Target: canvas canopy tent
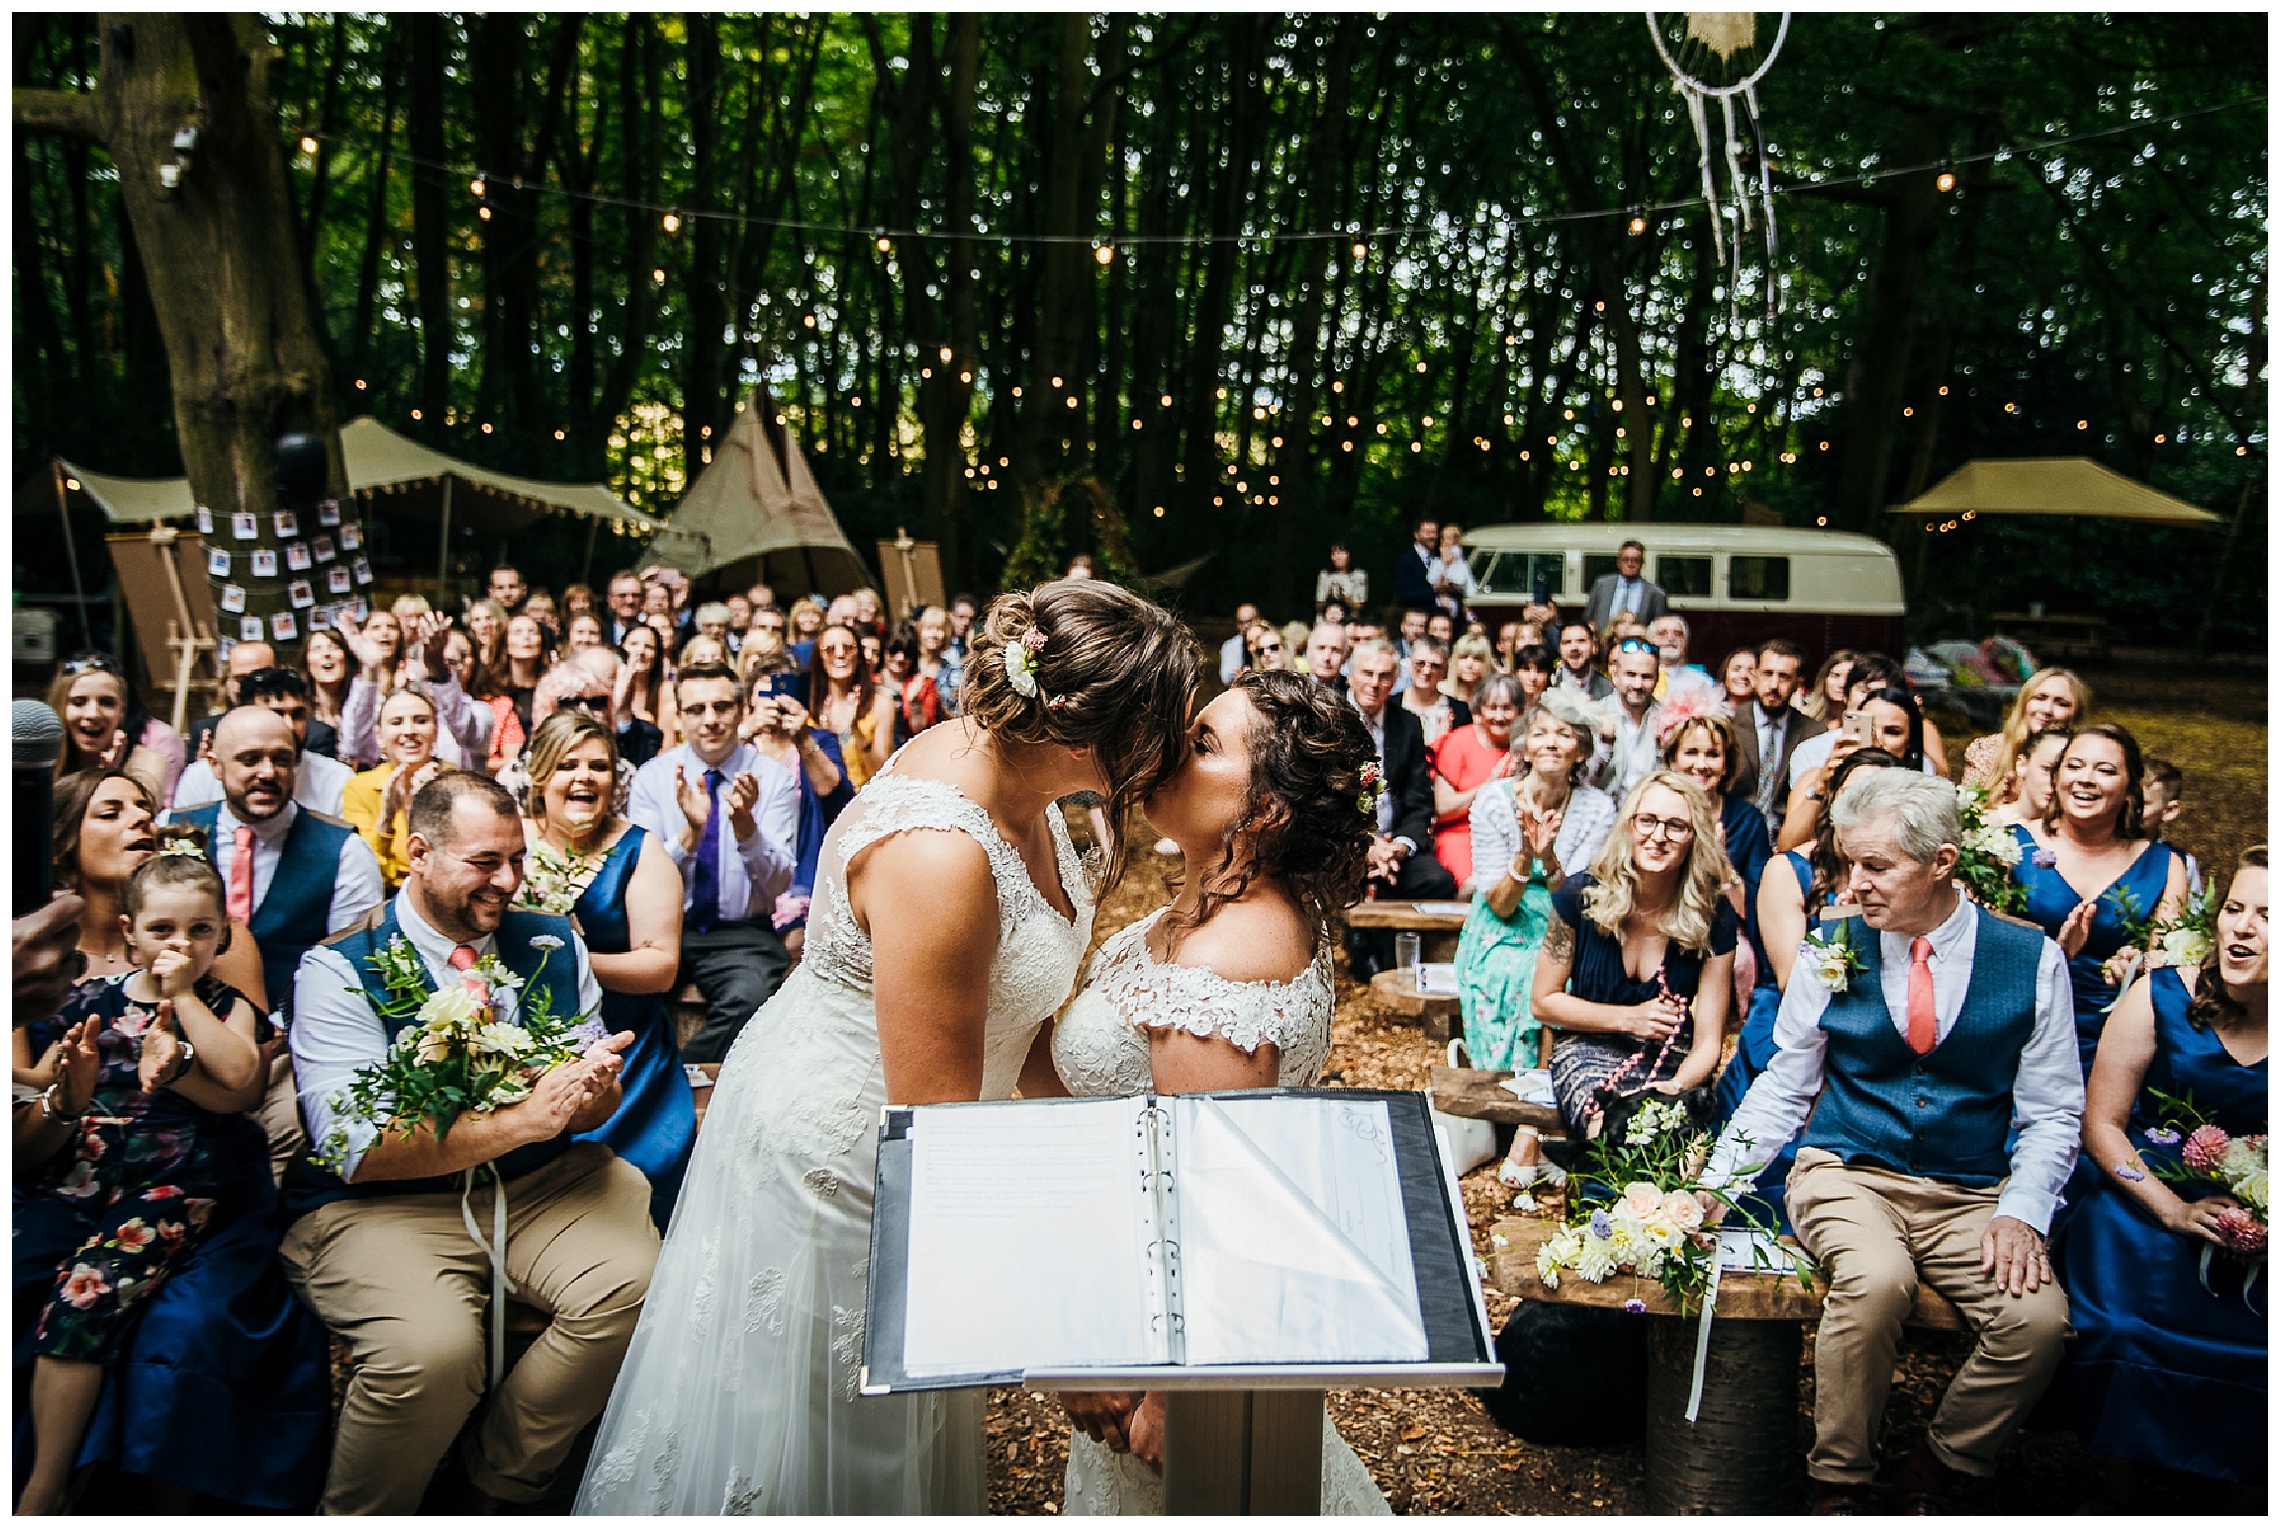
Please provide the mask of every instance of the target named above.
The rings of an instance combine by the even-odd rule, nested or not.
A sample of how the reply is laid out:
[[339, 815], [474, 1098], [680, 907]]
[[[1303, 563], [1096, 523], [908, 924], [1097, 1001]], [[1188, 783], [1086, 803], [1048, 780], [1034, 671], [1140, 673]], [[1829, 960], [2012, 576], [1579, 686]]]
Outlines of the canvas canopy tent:
[[2220, 516], [2120, 475], [2086, 457], [1972, 461], [1914, 500], [1891, 508], [1890, 513], [1940, 519], [1969, 515], [2058, 515], [2106, 518], [2159, 526], [2214, 527], [2225, 524]]
[[769, 582], [783, 599], [812, 593], [830, 597], [873, 584], [873, 575], [844, 534], [788, 430], [776, 423], [774, 403], [764, 392], [754, 392], [746, 400], [705, 471], [693, 483], [648, 549], [648, 559], [678, 568], [702, 588], [736, 588], [757, 578]]

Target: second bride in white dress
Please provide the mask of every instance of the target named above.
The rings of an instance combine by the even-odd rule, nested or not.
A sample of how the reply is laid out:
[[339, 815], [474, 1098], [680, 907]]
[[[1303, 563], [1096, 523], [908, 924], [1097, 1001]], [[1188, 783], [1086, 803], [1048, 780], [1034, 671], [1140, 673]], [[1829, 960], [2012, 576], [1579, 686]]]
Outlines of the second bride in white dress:
[[[1305, 676], [1271, 671], [1247, 676], [1200, 713], [1187, 765], [1144, 802], [1151, 823], [1180, 844], [1191, 874], [1175, 903], [1117, 933], [1096, 954], [1077, 996], [1035, 1048], [1022, 1078], [1022, 1094], [1115, 1095], [1316, 1084], [1329, 1054], [1334, 995], [1329, 954], [1335, 917], [1361, 890], [1375, 818], [1376, 767], [1370, 736], [1349, 704]], [[1063, 1509], [1070, 1514], [1161, 1515], [1162, 1394], [1065, 1395], [1073, 1421]], [[1385, 1498], [1324, 1414], [1322, 1509], [1328, 1515], [1387, 1515]]]

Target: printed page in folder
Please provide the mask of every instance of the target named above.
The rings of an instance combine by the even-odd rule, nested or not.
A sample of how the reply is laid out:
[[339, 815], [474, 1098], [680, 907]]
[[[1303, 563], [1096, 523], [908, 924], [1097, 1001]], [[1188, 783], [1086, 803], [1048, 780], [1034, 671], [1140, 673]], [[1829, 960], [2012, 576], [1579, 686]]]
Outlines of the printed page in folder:
[[1389, 1117], [1382, 1100], [1181, 1097], [1163, 1100], [1173, 1106], [1186, 1360], [1189, 1365], [1390, 1362], [1423, 1362], [1428, 1356]]
[[913, 1130], [908, 1262], [914, 1272], [907, 1298], [903, 1365], [911, 1376], [1000, 1372], [1013, 1368], [1069, 1365], [1129, 1366], [1166, 1363], [1169, 1351], [1148, 1278], [1152, 1220], [1146, 1191], [1147, 1143], [1141, 1120], [1147, 1099], [1127, 1096], [1018, 1108], [948, 1108], [922, 1111]]

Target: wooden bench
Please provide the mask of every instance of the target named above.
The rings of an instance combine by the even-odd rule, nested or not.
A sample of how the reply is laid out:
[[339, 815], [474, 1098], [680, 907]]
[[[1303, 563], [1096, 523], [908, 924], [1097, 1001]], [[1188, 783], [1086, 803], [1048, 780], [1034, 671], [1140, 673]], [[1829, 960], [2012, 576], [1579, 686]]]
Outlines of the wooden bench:
[[1348, 907], [1345, 916], [1349, 928], [1418, 933], [1421, 937], [1422, 959], [1429, 964], [1454, 961], [1458, 935], [1466, 920], [1470, 906], [1452, 899], [1445, 905], [1462, 910], [1446, 911], [1411, 901], [1365, 900]]
[[[1552, 1290], [1542, 1284], [1535, 1267], [1538, 1250], [1559, 1228], [1550, 1219], [1505, 1219], [1491, 1227], [1490, 1280], [1507, 1295], [1587, 1307], [1621, 1309], [1634, 1298], [1645, 1305], [1647, 1347], [1645, 1511], [1659, 1515], [1794, 1512], [1803, 1474], [1792, 1433], [1804, 1327], [1819, 1317], [1826, 1283], [1805, 1287], [1793, 1276], [1729, 1272], [1722, 1276], [1711, 1331], [1700, 1411], [1692, 1424], [1685, 1417], [1694, 1368], [1699, 1314], [1685, 1315], [1659, 1284], [1625, 1275], [1596, 1284], [1569, 1274]], [[1969, 1330], [1951, 1303], [1920, 1284], [1906, 1326], [1941, 1331]]]
[[[1499, 1084], [1515, 1074], [1509, 1071], [1474, 1069], [1435, 1065], [1430, 1070], [1428, 1095], [1434, 1110], [1457, 1117], [1482, 1119], [1498, 1125], [1535, 1127], [1545, 1139], [1565, 1139], [1564, 1125], [1557, 1107], [1525, 1102]], [[1538, 1222], [1522, 1221], [1514, 1224], [1533, 1225]]]

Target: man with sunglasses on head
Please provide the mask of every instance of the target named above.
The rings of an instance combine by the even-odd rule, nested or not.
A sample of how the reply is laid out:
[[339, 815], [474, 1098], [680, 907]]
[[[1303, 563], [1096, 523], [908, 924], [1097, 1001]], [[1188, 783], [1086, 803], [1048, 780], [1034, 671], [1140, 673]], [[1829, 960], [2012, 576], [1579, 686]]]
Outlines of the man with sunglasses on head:
[[1654, 690], [1662, 668], [1656, 643], [1643, 637], [1626, 637], [1616, 643], [1610, 662], [1611, 682], [1616, 703], [1611, 729], [1602, 728], [1603, 754], [1593, 761], [1594, 781], [1620, 804], [1632, 786], [1660, 767], [1656, 733], [1660, 706], [1654, 701]]

